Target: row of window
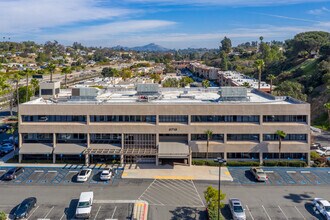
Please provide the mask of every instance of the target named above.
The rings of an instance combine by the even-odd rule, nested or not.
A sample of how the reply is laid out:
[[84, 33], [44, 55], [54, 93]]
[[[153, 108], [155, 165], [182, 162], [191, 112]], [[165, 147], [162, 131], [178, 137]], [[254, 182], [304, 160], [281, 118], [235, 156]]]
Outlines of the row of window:
[[[90, 138], [92, 143], [121, 143], [121, 134], [91, 134]], [[87, 134], [69, 133], [62, 133], [60, 134], [56, 134], [56, 137], [59, 143], [70, 142], [77, 142], [81, 143], [86, 142], [87, 138]], [[141, 141], [141, 143], [150, 141], [154, 143], [156, 139], [156, 134], [125, 134], [124, 139], [127, 143], [132, 144], [139, 142], [139, 145]], [[52, 134], [22, 134], [24, 144], [25, 143], [46, 142], [52, 142], [53, 138]], [[227, 141], [260, 141], [260, 134], [227, 134]], [[302, 141], [306, 142], [308, 138], [308, 134], [287, 134], [283, 141]], [[208, 137], [206, 134], [191, 134], [191, 141], [206, 141]], [[274, 134], [263, 134], [263, 141], [278, 141], [278, 135]], [[224, 134], [212, 134], [209, 140], [216, 141], [224, 141]], [[187, 135], [181, 135], [181, 136], [187, 140]], [[164, 136], [165, 134], [160, 134], [160, 138]], [[176, 135], [168, 135], [173, 137]]]
[[[280, 153], [282, 154], [276, 153], [263, 153], [263, 155], [262, 156], [264, 160], [271, 159], [280, 159], [278, 158], [285, 159], [289, 159], [287, 160], [294, 159], [306, 159], [307, 155], [308, 154], [302, 153]], [[259, 153], [246, 153], [248, 152], [230, 153], [231, 152], [227, 153], [227, 159], [244, 159], [259, 160]], [[192, 157], [195, 158], [206, 158], [206, 153], [202, 152], [192, 152]], [[209, 153], [207, 158], [216, 158], [220, 157], [222, 158], [224, 157], [224, 153]]]
[[[260, 122], [260, 117], [257, 115], [247, 115], [243, 116], [239, 115], [191, 115], [191, 123], [224, 123], [229, 122], [258, 123]], [[156, 115], [97, 115], [93, 115], [89, 117], [91, 122], [137, 122], [156, 123]], [[58, 115], [36, 115], [32, 116], [26, 115], [22, 115], [22, 122], [86, 122], [86, 116], [82, 115], [75, 116], [73, 115], [60, 116]], [[307, 115], [263, 115], [263, 122], [292, 122], [307, 123]], [[188, 123], [188, 115], [159, 115], [159, 122], [162, 123], [167, 122]]]

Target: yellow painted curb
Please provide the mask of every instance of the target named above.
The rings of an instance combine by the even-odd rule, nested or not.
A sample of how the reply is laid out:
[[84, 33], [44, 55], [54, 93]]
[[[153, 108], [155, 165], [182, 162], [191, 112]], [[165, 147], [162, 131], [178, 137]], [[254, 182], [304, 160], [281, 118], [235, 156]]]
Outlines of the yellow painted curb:
[[127, 176], [128, 174], [124, 172], [122, 175], [123, 176]]
[[231, 174], [229, 173], [231, 172], [227, 171], [226, 170], [225, 175], [229, 175], [228, 176]]
[[162, 179], [177, 180], [191, 180], [195, 179], [191, 176], [154, 176], [154, 179]]

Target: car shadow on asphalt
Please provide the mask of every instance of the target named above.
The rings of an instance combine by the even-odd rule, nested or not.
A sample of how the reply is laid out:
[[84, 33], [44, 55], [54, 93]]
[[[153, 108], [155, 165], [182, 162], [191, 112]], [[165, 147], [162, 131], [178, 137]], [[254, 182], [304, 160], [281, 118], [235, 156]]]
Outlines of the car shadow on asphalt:
[[317, 219], [323, 219], [320, 213], [314, 209], [314, 207], [312, 203], [308, 202], [309, 203], [305, 203], [305, 206], [304, 204], [306, 210], [313, 216]]
[[98, 172], [92, 176], [92, 180], [97, 182], [100, 181], [100, 176], [102, 172], [103, 171], [100, 171]]
[[66, 216], [66, 219], [74, 219], [75, 215], [75, 211], [78, 203], [80, 201], [77, 199], [72, 199], [70, 202], [69, 206], [65, 208], [64, 212]]
[[228, 204], [224, 204], [226, 205], [221, 209], [221, 213], [225, 220], [226, 219], [232, 219], [232, 215], [230, 211], [229, 205]]
[[245, 173], [245, 177], [252, 182], [258, 183], [256, 182], [258, 182], [251, 172], [252, 171], [246, 170]]
[[172, 210], [169, 212], [173, 215], [172, 216], [171, 220], [185, 219], [186, 220], [203, 220], [207, 219], [207, 213], [205, 208], [202, 210], [197, 208], [189, 207], [178, 207], [173, 210]]
[[291, 193], [286, 196], [283, 197], [287, 199], [288, 199], [295, 203], [301, 203], [305, 201], [305, 200], [309, 200], [311, 197], [309, 195], [305, 194], [293, 194]]

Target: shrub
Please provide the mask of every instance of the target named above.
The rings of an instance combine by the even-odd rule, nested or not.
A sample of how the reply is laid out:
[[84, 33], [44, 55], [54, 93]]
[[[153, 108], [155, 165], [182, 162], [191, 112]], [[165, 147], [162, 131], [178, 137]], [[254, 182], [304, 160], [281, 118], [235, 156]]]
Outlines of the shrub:
[[314, 161], [319, 158], [321, 157], [317, 152], [313, 151], [310, 153], [311, 160]]
[[227, 166], [258, 166], [261, 164], [257, 161], [228, 161], [227, 164]]
[[210, 166], [218, 166], [220, 165], [216, 162], [212, 160], [192, 160], [192, 165], [203, 166], [203, 165]]
[[6, 220], [7, 218], [6, 213], [4, 211], [0, 211], [0, 220]]
[[265, 166], [279, 166], [296, 167], [306, 167], [307, 165], [307, 164], [305, 161], [301, 161], [297, 160], [295, 161], [264, 161], [263, 164]]
[[325, 165], [327, 162], [327, 158], [325, 157], [319, 157], [320, 158], [316, 158], [314, 161], [314, 162], [316, 166]]

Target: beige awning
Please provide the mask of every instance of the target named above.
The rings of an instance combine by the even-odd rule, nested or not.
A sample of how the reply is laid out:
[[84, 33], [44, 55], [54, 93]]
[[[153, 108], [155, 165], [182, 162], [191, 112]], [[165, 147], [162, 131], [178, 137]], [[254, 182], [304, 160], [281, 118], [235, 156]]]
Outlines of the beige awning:
[[54, 151], [55, 154], [75, 155], [83, 153], [83, 152], [86, 148], [84, 144], [56, 144]]
[[179, 142], [159, 142], [159, 146], [158, 155], [159, 158], [185, 158], [189, 157], [189, 147], [187, 143]]
[[34, 143], [23, 143], [20, 149], [19, 150], [19, 154], [52, 154], [53, 150], [52, 144], [48, 144]]

